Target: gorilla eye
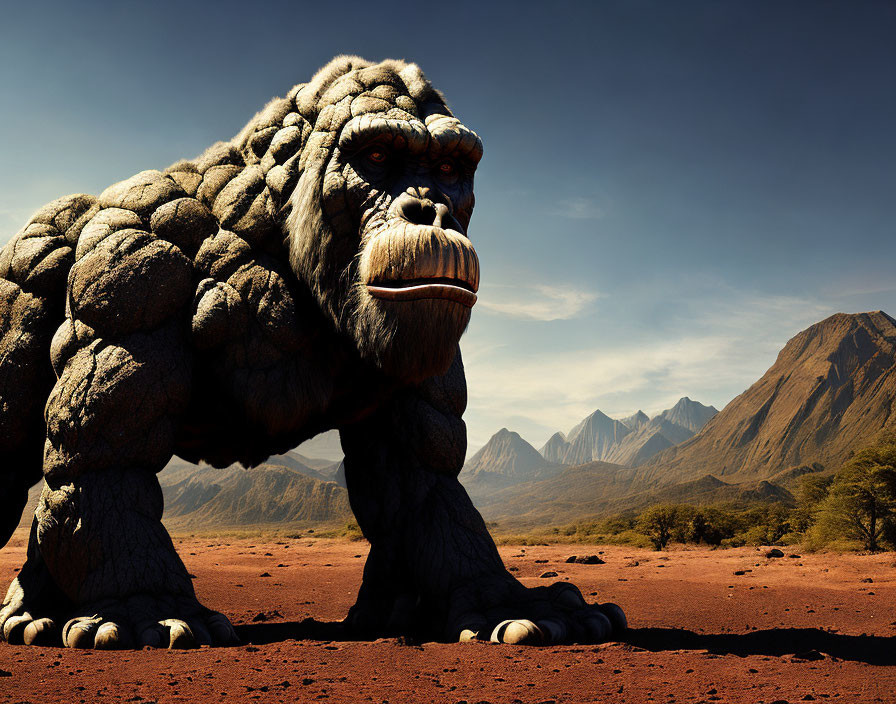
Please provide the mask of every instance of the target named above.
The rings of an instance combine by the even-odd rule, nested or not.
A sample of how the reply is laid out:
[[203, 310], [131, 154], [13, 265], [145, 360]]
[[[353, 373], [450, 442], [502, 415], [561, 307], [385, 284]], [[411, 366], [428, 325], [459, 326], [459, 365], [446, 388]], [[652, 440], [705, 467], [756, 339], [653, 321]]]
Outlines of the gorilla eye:
[[374, 148], [367, 152], [366, 156], [367, 160], [375, 164], [381, 164], [385, 163], [387, 159], [387, 155], [385, 150], [378, 148]]
[[438, 166], [438, 170], [440, 175], [444, 177], [453, 177], [456, 173], [456, 168], [453, 162], [449, 160], [446, 160], [441, 162]]

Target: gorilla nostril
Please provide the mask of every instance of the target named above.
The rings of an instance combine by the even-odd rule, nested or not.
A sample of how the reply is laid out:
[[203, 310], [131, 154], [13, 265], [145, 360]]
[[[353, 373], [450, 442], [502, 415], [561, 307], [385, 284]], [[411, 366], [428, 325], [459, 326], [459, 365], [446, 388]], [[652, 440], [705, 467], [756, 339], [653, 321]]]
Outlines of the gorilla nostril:
[[406, 192], [396, 198], [390, 210], [396, 216], [412, 224], [437, 227], [448, 230], [453, 230], [465, 234], [464, 230], [458, 221], [453, 215], [450, 204], [432, 200], [428, 197]]
[[402, 197], [397, 204], [396, 211], [398, 216], [407, 221], [413, 224], [422, 225], [437, 225], [440, 218], [437, 206], [431, 201], [427, 199], [423, 200], [412, 197]]

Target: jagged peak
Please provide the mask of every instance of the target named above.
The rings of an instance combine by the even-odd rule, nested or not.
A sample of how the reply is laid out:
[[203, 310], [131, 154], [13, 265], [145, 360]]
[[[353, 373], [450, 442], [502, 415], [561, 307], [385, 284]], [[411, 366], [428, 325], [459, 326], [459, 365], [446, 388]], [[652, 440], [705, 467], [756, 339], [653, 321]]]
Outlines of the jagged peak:
[[490, 437], [477, 454], [488, 448], [495, 447], [496, 445], [521, 444], [532, 446], [516, 432], [503, 427]]
[[599, 409], [597, 409], [587, 416], [584, 420], [586, 421], [607, 421], [611, 422], [614, 420], [608, 416]]
[[692, 433], [697, 433], [719, 411], [712, 406], [708, 406], [684, 396], [671, 408], [665, 410], [650, 422], [654, 423], [660, 421], [666, 421], [686, 429]]
[[566, 435], [566, 440], [570, 442], [574, 442], [576, 437], [585, 429], [590, 427], [606, 425], [610, 425], [620, 422], [614, 420], [598, 409], [587, 416], [570, 430]]
[[671, 411], [680, 408], [696, 407], [697, 408], [714, 408], [712, 405], [708, 406], [697, 401], [692, 400], [687, 396], [683, 396], [677, 401], [671, 409], [667, 409], [667, 411]]
[[649, 416], [639, 409], [634, 414], [618, 420], [622, 423], [631, 430], [637, 430], [650, 421]]

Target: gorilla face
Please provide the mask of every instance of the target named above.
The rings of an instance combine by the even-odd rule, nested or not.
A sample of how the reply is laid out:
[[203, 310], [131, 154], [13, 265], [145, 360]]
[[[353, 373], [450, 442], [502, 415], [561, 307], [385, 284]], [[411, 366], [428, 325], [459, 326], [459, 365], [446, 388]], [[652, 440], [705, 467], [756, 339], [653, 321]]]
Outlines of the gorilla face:
[[387, 374], [412, 382], [446, 372], [455, 355], [459, 338], [467, 326], [479, 283], [479, 262], [466, 233], [474, 207], [473, 174], [483, 151], [478, 137], [448, 113], [432, 114], [422, 119], [393, 109], [387, 113], [367, 113], [349, 119], [339, 133], [320, 178], [320, 208], [331, 239], [316, 252], [307, 250], [305, 266], [316, 258], [318, 271], [329, 269], [338, 277], [334, 296], [323, 295], [324, 308], [330, 308], [338, 328], [352, 336], [362, 356], [375, 362]]

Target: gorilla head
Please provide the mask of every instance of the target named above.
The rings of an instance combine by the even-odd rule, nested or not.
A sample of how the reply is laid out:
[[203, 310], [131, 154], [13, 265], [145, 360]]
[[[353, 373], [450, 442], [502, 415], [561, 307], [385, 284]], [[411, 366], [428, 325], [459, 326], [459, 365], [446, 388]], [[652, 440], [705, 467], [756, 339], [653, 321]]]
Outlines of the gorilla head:
[[458, 122], [416, 65], [390, 61], [372, 65], [355, 57], [343, 57], [324, 68], [295, 96], [299, 111], [312, 127], [301, 151], [301, 175], [291, 197], [287, 235], [293, 269], [308, 285], [338, 329], [352, 337], [361, 354], [391, 375], [411, 382], [446, 372], [455, 355], [458, 341], [468, 323], [479, 282], [479, 261], [466, 233], [474, 205], [473, 176], [483, 148], [477, 135]]

